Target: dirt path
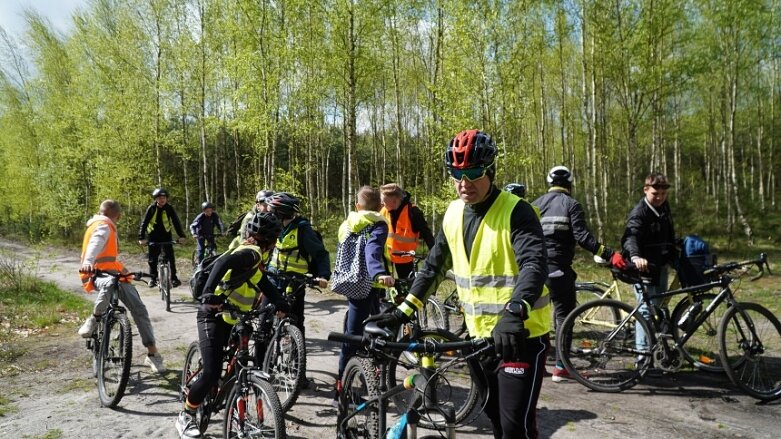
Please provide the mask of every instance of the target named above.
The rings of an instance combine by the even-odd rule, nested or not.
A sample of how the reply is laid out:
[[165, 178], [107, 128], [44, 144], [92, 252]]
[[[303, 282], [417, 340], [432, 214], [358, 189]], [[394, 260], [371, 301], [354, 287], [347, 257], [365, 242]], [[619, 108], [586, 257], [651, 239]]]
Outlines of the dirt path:
[[[181, 406], [178, 400], [179, 371], [187, 344], [198, 337], [195, 330], [195, 309], [185, 286], [175, 289], [171, 313], [166, 312], [155, 291], [139, 283], [139, 290], [152, 318], [159, 347], [169, 371], [161, 376], [152, 374], [143, 364], [143, 349], [136, 333], [134, 343], [134, 361], [128, 391], [116, 411], [99, 407], [89, 356], [73, 325], [72, 330], [38, 337], [27, 347], [28, 353], [10, 365], [0, 364], [0, 396], [10, 399], [19, 410], [0, 418], [0, 438], [41, 437], [49, 430], [60, 430], [62, 438], [175, 438], [174, 419]], [[701, 373], [680, 373], [674, 376], [647, 379], [643, 384], [620, 394], [592, 393], [575, 382], [555, 384], [546, 378], [540, 398], [538, 420], [541, 437], [590, 439], [641, 437], [776, 438], [781, 424], [781, 402], [763, 406], [732, 389], [724, 376]], [[336, 413], [330, 404], [338, 357], [337, 346], [325, 341], [328, 332], [339, 330], [346, 304], [340, 295], [311, 292], [307, 295], [308, 374], [316, 384], [306, 391], [287, 415], [287, 430], [291, 438], [333, 438]], [[0, 239], [0, 246], [19, 256], [38, 260], [38, 276], [58, 284], [63, 288], [80, 294], [77, 251], [50, 248], [37, 251]], [[459, 437], [479, 439], [493, 438], [485, 416], [481, 416], [476, 423], [459, 431]], [[221, 437], [220, 415], [210, 425], [206, 438]], [[130, 257], [124, 261], [131, 270], [147, 267], [141, 257]], [[183, 280], [189, 274], [183, 259], [180, 263]]]

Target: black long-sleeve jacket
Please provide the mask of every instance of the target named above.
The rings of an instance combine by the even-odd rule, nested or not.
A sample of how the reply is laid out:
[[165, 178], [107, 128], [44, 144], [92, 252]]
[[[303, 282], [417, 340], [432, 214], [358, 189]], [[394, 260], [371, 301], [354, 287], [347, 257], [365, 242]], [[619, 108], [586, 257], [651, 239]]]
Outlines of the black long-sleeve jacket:
[[539, 208], [541, 216], [541, 223], [547, 250], [548, 264], [560, 267], [568, 267], [572, 265], [574, 257], [576, 243], [594, 255], [598, 252], [601, 246], [598, 240], [592, 235], [588, 229], [583, 209], [579, 202], [572, 197], [564, 188], [553, 188], [531, 203]]
[[[218, 258], [215, 262], [211, 272], [204, 286], [203, 293], [204, 296], [214, 294], [214, 292], [229, 269], [233, 269], [236, 272], [242, 272], [252, 269], [262, 269], [258, 267], [261, 262], [258, 253], [251, 249], [242, 249], [244, 250], [235, 251], [228, 255]], [[257, 285], [258, 289], [262, 292], [269, 298], [270, 302], [278, 306], [285, 306], [282, 295], [266, 275], [263, 275]]]
[[[548, 272], [543, 232], [535, 211], [529, 203], [522, 200], [517, 203], [511, 214], [510, 220], [512, 245], [519, 270], [519, 280], [514, 287], [511, 301], [516, 302], [524, 301], [529, 304], [534, 304], [541, 295]], [[421, 271], [417, 273], [410, 292], [424, 303], [427, 298], [444, 278], [447, 270], [453, 267], [451, 250], [442, 230], [440, 230]], [[470, 254], [478, 228], [489, 209], [501, 192], [494, 185], [486, 201], [473, 205], [466, 205], [464, 211], [464, 238], [466, 254]]]
[[673, 221], [668, 201], [666, 201], [658, 208], [652, 207], [644, 198], [629, 212], [625, 229], [621, 242], [626, 258], [641, 257], [649, 261], [652, 276], [656, 278], [662, 266], [674, 263], [677, 256], [675, 245], [675, 235]]
[[[162, 213], [165, 212], [178, 236], [183, 238], [186, 236], [179, 219], [173, 207], [169, 204], [165, 204], [162, 208], [158, 207], [156, 203], [152, 203], [146, 211], [139, 228], [138, 235], [138, 240], [148, 239], [149, 241], [158, 242], [172, 241], [173, 239], [171, 231], [166, 231], [162, 218]], [[147, 233], [147, 228], [156, 216], [153, 231]]]

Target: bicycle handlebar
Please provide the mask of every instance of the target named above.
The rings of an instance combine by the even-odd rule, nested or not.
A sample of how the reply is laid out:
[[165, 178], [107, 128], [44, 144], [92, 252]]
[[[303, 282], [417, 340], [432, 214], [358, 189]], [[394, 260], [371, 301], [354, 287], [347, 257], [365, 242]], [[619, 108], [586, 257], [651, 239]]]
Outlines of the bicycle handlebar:
[[717, 265], [704, 271], [703, 274], [708, 277], [721, 274], [752, 265], [756, 265], [759, 271], [757, 275], [750, 278], [752, 282], [764, 276], [765, 268], [769, 274], [773, 275], [769, 267], [768, 258], [766, 253], [761, 253], [757, 259], [741, 261], [742, 262], [731, 262]]
[[431, 354], [451, 351], [478, 350], [490, 346], [493, 342], [493, 338], [478, 338], [460, 341], [450, 342], [440, 342], [428, 339], [421, 341], [399, 342], [389, 341], [385, 338], [391, 338], [392, 334], [381, 328], [374, 322], [371, 322], [366, 325], [363, 336], [353, 335], [335, 332], [330, 332], [327, 339], [334, 342], [346, 343], [386, 351], [404, 351], [416, 353], [426, 353]]
[[166, 245], [171, 245], [178, 244], [178, 242], [176, 241], [171, 241], [155, 242], [149, 241], [145, 244], [150, 247]]

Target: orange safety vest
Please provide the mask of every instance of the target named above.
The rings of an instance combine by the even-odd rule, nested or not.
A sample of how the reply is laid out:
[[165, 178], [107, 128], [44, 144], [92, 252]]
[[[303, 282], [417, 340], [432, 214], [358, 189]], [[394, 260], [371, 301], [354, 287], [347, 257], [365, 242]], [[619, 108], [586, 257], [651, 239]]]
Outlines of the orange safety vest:
[[410, 204], [405, 204], [400, 213], [395, 226], [392, 225], [391, 214], [387, 209], [383, 207], [380, 212], [387, 220], [389, 229], [388, 237], [386, 242], [386, 246], [390, 251], [390, 260], [394, 263], [406, 263], [413, 262], [414, 258], [410, 256], [398, 256], [393, 254], [394, 251], [413, 251], [417, 249], [419, 233], [414, 232], [412, 226], [409, 214], [409, 208]]
[[[106, 224], [109, 226], [110, 232], [105, 246], [101, 253], [97, 255], [94, 265], [95, 268], [104, 271], [117, 271], [124, 274], [128, 273], [123, 264], [118, 261], [118, 239], [115, 226], [113, 222], [109, 220], [98, 220], [89, 225], [85, 233], [82, 246], [81, 261], [83, 264], [85, 254], [92, 235], [99, 225]], [[95, 288], [92, 276], [87, 273], [80, 273], [83, 289], [87, 292], [92, 292]], [[129, 282], [129, 279], [120, 279], [125, 282]]]

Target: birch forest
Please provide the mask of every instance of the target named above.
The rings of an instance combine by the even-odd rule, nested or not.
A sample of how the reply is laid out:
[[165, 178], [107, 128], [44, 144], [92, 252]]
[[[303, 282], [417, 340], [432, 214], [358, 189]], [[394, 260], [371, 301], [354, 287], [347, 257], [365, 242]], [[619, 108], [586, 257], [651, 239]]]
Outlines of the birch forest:
[[26, 11], [23, 34], [0, 33], [0, 231], [39, 240], [54, 236], [80, 240], [85, 222], [104, 198], [116, 198], [126, 209], [121, 231], [132, 236], [156, 186], [165, 186], [183, 222], [192, 220], [205, 200], [213, 201], [225, 221], [251, 206], [259, 189], [294, 192], [303, 199], [304, 215], [329, 234], [352, 208], [358, 187], [396, 182], [409, 191], [436, 231], [448, 202], [456, 196], [442, 163], [446, 143], [460, 130], [478, 128], [492, 135], [500, 149], [495, 184], [525, 183], [531, 200], [547, 190], [545, 175], [551, 166], [566, 164], [575, 174], [573, 195], [585, 206], [591, 230], [615, 247], [630, 209], [642, 196], [643, 178], [651, 171], [663, 171], [672, 182], [670, 201], [678, 234], [692, 233], [746, 243], [781, 242], [778, 176], [781, 166], [781, 0], [515, 0], [91, 0], [73, 14], [69, 31], [59, 31], [34, 8]]

